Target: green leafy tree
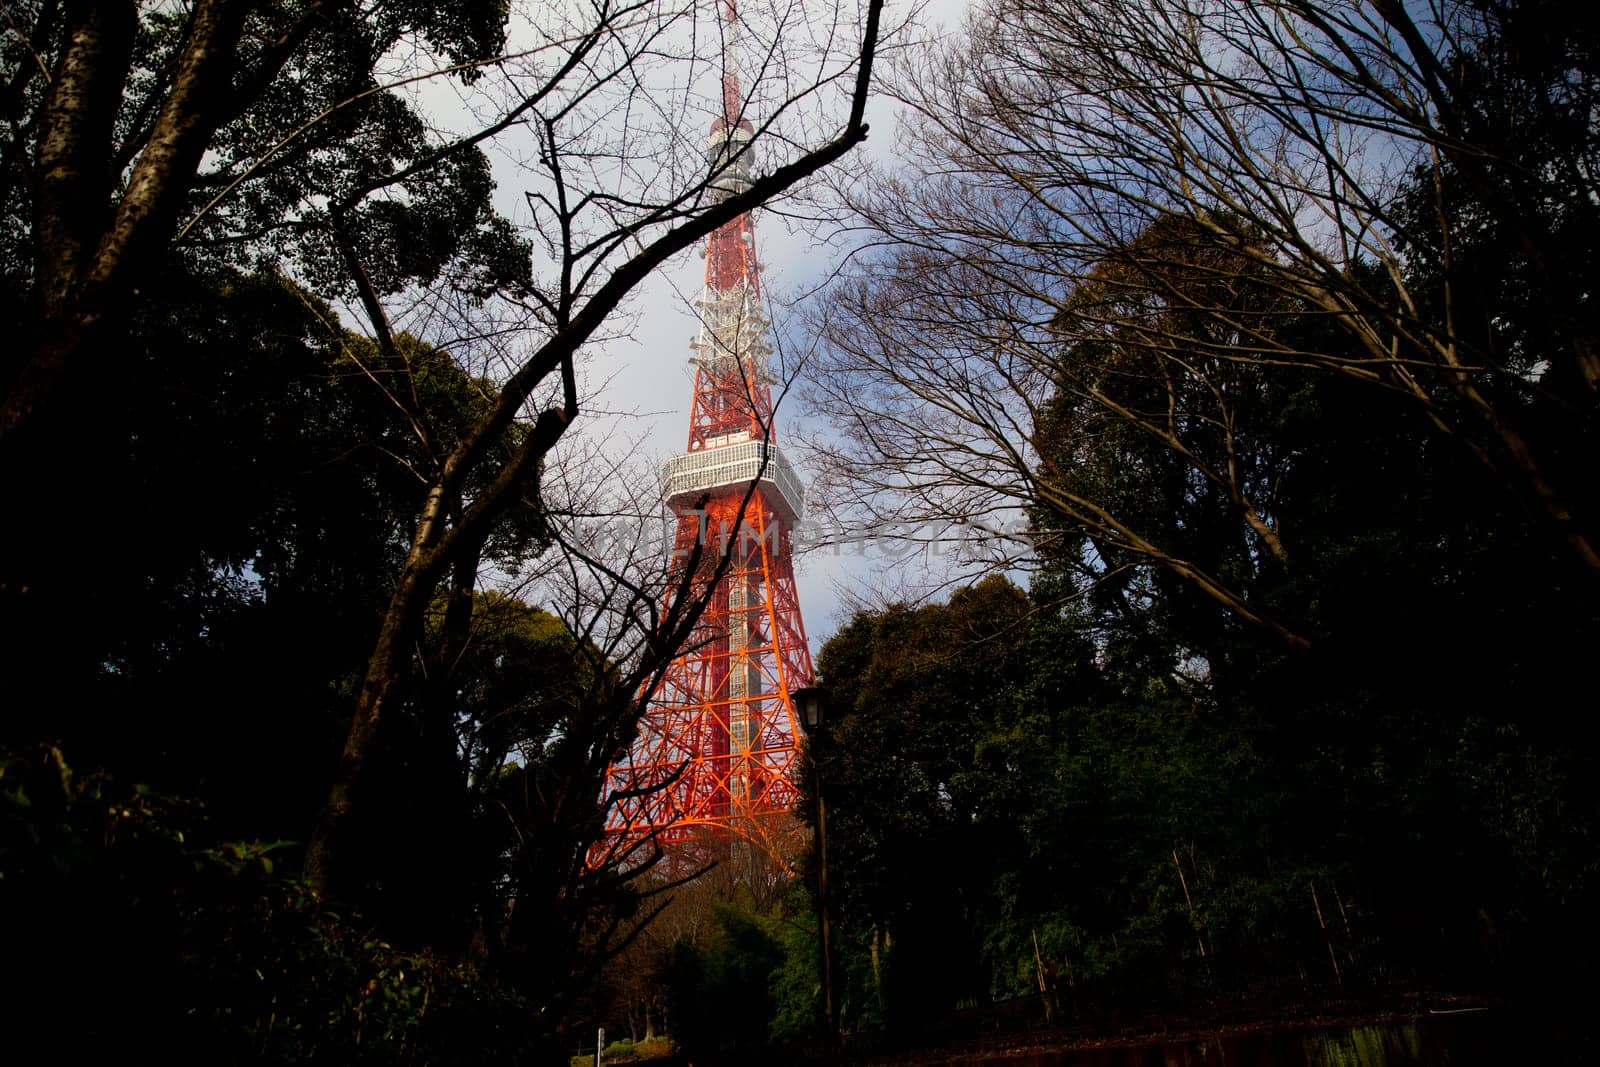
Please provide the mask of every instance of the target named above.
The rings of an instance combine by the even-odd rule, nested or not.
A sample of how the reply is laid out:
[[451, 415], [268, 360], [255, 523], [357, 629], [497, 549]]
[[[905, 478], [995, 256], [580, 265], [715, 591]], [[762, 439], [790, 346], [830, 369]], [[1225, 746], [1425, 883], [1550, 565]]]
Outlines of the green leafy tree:
[[671, 993], [670, 1016], [675, 1045], [697, 1062], [716, 1064], [747, 1062], [757, 1057], [770, 1060], [782, 1054], [772, 1048], [771, 1024], [775, 1013], [773, 978], [784, 962], [783, 947], [769, 929], [770, 922], [724, 905], [715, 911], [716, 932], [703, 944], [681, 939], [669, 949], [662, 976]]
[[[1004, 771], [985, 764], [978, 743], [1021, 682], [1021, 646], [1029, 607], [1024, 593], [1001, 578], [953, 594], [948, 604], [912, 608], [896, 606], [854, 618], [824, 647], [817, 666], [834, 708], [825, 742], [812, 750], [828, 804], [830, 888], [842, 924], [878, 946], [879, 999], [893, 1028], [913, 1026], [928, 1014], [989, 995], [979, 964], [979, 948], [988, 907], [988, 874], [1014, 836], [988, 805], [994, 775]], [[926, 878], [929, 863], [939, 867], [940, 878]]]
[[[488, 168], [474, 141], [429, 145], [424, 122], [402, 98], [380, 87], [380, 60], [402, 42], [427, 49], [468, 82], [504, 49], [507, 10], [502, 4], [389, 6], [369, 17], [339, 3], [269, 4], [216, 0], [178, 11], [156, 5], [28, 3], [13, 12], [6, 47], [8, 129], [0, 201], [12, 223], [6, 261], [29, 317], [6, 379], [3, 431], [7, 436], [34, 415], [64, 373], [79, 376], [79, 393], [114, 357], [117, 338], [150, 271], [161, 269], [175, 238], [191, 239], [190, 247], [250, 248], [241, 241], [295, 242], [312, 259], [338, 228], [359, 225], [368, 249], [386, 248], [380, 291], [393, 291], [410, 280], [429, 282], [464, 248], [510, 271], [481, 275], [489, 289], [526, 284], [527, 271], [506, 226], [487, 210]], [[399, 188], [409, 201], [360, 202], [379, 188]], [[232, 193], [226, 212], [207, 211]]]

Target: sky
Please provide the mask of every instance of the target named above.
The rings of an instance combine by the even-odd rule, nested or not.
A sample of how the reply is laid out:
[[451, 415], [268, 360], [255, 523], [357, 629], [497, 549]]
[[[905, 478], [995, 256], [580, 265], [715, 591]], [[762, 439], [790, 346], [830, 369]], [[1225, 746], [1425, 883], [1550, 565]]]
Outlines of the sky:
[[[704, 267], [703, 246], [674, 259], [643, 284], [626, 307], [630, 328], [621, 336], [596, 345], [585, 355], [584, 374], [595, 398], [565, 446], [578, 449], [598, 446], [620, 460], [631, 458], [640, 478], [649, 478], [665, 459], [686, 449], [692, 382], [689, 344], [699, 325], [691, 302], [701, 294]], [[790, 344], [806, 344], [800, 321], [807, 298], [846, 252], [845, 245], [769, 211], [759, 211], [755, 221], [762, 279], [781, 359]], [[813, 653], [848, 618], [850, 597], [895, 584], [907, 561], [883, 546], [859, 545], [805, 552], [796, 557], [798, 593]], [[899, 118], [892, 102], [879, 95], [869, 103], [867, 118], [871, 128], [868, 141], [838, 165], [859, 167], [858, 156], [892, 164]], [[489, 152], [496, 169], [498, 205], [512, 218], [525, 217], [526, 176], [516, 157], [526, 158], [527, 146], [513, 143]], [[793, 442], [800, 406], [792, 395], [779, 404], [777, 438], [804, 478], [806, 458]], [[933, 32], [958, 26], [968, 0], [937, 0], [922, 11], [923, 26]]]

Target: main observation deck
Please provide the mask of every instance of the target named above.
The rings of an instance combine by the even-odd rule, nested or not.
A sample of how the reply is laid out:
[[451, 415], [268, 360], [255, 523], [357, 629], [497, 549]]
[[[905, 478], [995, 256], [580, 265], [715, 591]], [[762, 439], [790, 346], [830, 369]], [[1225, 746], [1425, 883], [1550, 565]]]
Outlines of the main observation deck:
[[758, 480], [765, 497], [779, 514], [785, 524], [792, 527], [804, 514], [804, 485], [777, 446], [745, 433], [710, 439], [704, 449], [675, 456], [664, 465], [666, 502], [676, 511], [692, 508], [701, 497], [720, 489], [741, 489]]

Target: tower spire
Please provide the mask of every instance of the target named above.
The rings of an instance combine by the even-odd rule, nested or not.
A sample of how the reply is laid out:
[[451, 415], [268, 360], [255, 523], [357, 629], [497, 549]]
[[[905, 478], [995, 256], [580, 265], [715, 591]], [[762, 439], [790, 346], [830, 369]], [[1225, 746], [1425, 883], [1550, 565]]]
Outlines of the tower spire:
[[[744, 212], [708, 237], [699, 331], [690, 346], [694, 380], [686, 451], [665, 464], [666, 500], [675, 521], [674, 567], [697, 570], [669, 587], [707, 600], [701, 619], [645, 708], [636, 745], [608, 774], [612, 800], [607, 826], [612, 846], [651, 836], [692, 863], [735, 842], [751, 843], [784, 863], [793, 853], [797, 722], [791, 692], [812, 682], [813, 667], [794, 583], [791, 532], [803, 513], [804, 487], [777, 446], [771, 390], [769, 323], [762, 309], [753, 217]], [[739, 23], [736, 0], [722, 0], [724, 43], [721, 114], [712, 120], [707, 148], [709, 195], [719, 201], [748, 188], [751, 180], [753, 126], [746, 116], [737, 72]]]
[[740, 27], [736, 0], [723, 0], [723, 72], [722, 76], [723, 118], [726, 125], [734, 125], [741, 119], [743, 104], [737, 72], [739, 57], [739, 39]]

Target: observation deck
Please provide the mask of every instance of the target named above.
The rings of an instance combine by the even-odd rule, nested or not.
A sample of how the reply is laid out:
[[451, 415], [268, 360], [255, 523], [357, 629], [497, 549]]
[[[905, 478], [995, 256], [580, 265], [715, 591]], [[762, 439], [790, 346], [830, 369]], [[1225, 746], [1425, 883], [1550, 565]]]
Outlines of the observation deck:
[[746, 191], [752, 185], [753, 155], [752, 148], [753, 128], [748, 119], [732, 125], [720, 118], [714, 121], [708, 141], [707, 157], [710, 170], [710, 188], [718, 200]]
[[764, 495], [788, 527], [802, 518], [804, 506], [804, 485], [776, 445], [754, 438], [747, 432], [711, 439], [704, 449], [675, 456], [664, 465], [665, 499], [674, 510], [691, 508], [702, 495], [725, 489], [741, 490], [757, 479]]

